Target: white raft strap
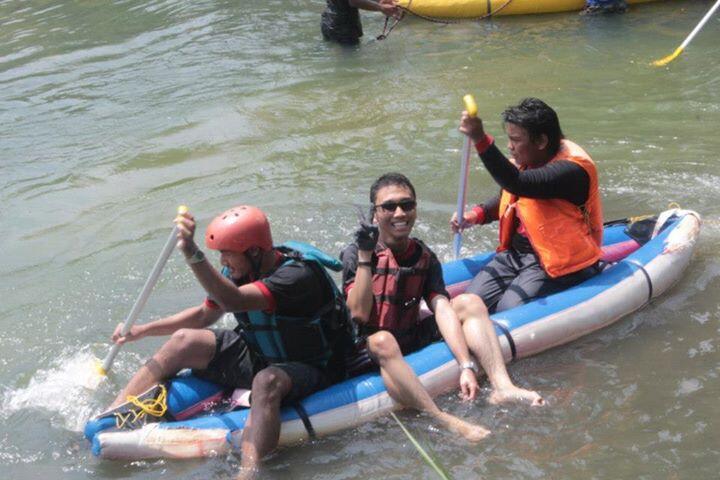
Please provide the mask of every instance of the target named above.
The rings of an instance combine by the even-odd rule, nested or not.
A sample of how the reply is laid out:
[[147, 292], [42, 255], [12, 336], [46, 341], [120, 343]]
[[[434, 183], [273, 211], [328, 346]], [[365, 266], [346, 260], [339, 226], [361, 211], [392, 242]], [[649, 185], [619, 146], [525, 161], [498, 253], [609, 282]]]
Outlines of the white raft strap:
[[648, 285], [648, 298], [646, 303], [648, 303], [652, 300], [653, 294], [653, 286], [651, 278], [644, 266], [644, 265], [637, 261], [632, 259], [626, 259], [622, 261], [637, 267], [644, 275]]
[[303, 405], [299, 402], [294, 402], [292, 406], [298, 414], [304, 426], [308, 433], [310, 439], [314, 441], [317, 437], [316, 433], [308, 415], [308, 414]]

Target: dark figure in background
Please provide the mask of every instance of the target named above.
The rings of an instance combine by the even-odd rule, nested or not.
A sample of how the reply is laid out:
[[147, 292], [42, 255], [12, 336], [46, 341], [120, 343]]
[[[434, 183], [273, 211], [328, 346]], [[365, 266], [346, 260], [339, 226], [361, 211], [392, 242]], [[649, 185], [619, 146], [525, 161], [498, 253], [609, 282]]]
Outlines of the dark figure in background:
[[400, 17], [401, 9], [396, 5], [394, 0], [381, 0], [377, 2], [372, 0], [326, 0], [327, 4], [326, 9], [322, 14], [321, 29], [323, 36], [326, 40], [332, 40], [344, 45], [355, 45], [363, 35], [363, 32], [358, 9], [381, 12], [388, 17]]
[[585, 6], [583, 13], [587, 14], [602, 13], [622, 13], [626, 11], [628, 7], [626, 0], [586, 0]]

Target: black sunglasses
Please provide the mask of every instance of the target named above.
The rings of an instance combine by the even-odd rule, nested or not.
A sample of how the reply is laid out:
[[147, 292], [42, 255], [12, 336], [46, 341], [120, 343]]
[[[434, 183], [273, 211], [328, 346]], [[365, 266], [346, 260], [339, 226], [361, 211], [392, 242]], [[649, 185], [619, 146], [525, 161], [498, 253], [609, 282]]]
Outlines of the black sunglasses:
[[374, 209], [381, 208], [385, 211], [390, 213], [395, 212], [399, 206], [404, 212], [408, 212], [413, 211], [416, 207], [418, 203], [414, 200], [403, 200], [398, 202], [391, 201], [385, 202], [379, 205], [374, 205]]

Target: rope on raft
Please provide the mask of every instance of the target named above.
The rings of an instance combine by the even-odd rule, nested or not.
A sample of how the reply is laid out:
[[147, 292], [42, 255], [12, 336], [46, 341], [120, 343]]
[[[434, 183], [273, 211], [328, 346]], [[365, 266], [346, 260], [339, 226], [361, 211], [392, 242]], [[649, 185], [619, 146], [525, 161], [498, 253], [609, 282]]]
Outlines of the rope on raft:
[[375, 38], [379, 41], [386, 39], [399, 22], [404, 19], [407, 13], [419, 18], [433, 23], [448, 24], [457, 24], [466, 22], [479, 21], [492, 17], [504, 9], [514, 1], [512, 0], [506, 0], [504, 4], [491, 11], [491, 1], [487, 0], [488, 9], [488, 13], [475, 17], [452, 19], [428, 16], [412, 11], [412, 0], [409, 0], [407, 7], [398, 6], [402, 11], [401, 16], [395, 19], [394, 23], [388, 28], [389, 17], [385, 17], [385, 22], [382, 33]]

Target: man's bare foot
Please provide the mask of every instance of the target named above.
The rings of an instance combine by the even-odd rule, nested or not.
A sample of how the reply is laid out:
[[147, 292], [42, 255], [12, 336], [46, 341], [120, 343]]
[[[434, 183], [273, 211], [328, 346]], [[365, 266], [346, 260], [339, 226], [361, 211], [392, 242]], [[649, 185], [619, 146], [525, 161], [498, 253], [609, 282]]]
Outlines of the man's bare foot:
[[452, 415], [444, 412], [439, 412], [435, 417], [441, 422], [450, 430], [461, 435], [467, 440], [474, 443], [479, 442], [492, 433], [491, 431], [481, 426], [470, 423]]
[[506, 388], [494, 390], [488, 398], [488, 402], [495, 405], [504, 403], [515, 402], [525, 403], [531, 406], [545, 406], [545, 401], [537, 392], [521, 388], [514, 385], [513, 386]]

